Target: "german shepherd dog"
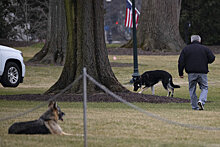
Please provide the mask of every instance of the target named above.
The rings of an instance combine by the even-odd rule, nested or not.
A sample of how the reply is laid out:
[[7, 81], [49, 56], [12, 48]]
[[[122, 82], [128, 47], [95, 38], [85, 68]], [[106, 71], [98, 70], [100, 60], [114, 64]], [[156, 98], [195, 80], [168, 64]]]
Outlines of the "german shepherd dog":
[[[170, 94], [172, 98], [174, 93], [174, 88], [180, 88], [180, 86], [178, 85], [174, 85], [173, 83], [171, 74], [168, 73], [168, 72], [161, 70], [155, 70], [153, 71], [148, 71], [144, 72], [141, 76], [134, 81], [134, 91], [137, 91], [140, 87], [141, 89], [142, 90], [138, 93], [141, 93], [146, 89], [150, 87], [151, 87], [152, 94], [154, 95], [154, 85], [158, 83], [160, 81], [162, 81], [162, 84], [164, 88], [168, 91], [168, 95], [166, 96], [170, 96]], [[146, 86], [142, 88], [142, 85]]]
[[10, 134], [49, 134], [68, 135], [72, 135], [62, 131], [61, 127], [57, 124], [58, 120], [64, 121], [62, 117], [66, 114], [65, 113], [61, 111], [60, 107], [58, 106], [56, 102], [51, 101], [50, 103], [49, 101], [48, 110], [37, 120], [30, 121], [24, 122], [17, 122], [11, 125], [7, 132]]

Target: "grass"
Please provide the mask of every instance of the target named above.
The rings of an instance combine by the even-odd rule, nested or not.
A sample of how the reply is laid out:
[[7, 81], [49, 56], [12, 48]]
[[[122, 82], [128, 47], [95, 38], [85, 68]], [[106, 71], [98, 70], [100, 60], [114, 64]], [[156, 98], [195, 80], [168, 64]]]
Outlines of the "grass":
[[123, 44], [106, 44], [106, 47], [109, 48], [118, 48]]
[[[145, 115], [121, 103], [88, 103], [87, 118], [88, 122], [87, 126], [88, 130], [88, 146], [172, 146], [178, 146], [182, 147], [189, 146], [220, 146], [220, 131], [196, 130], [173, 125], [163, 122]], [[83, 104], [79, 102], [58, 102], [62, 109], [67, 114], [64, 118], [64, 122], [59, 122], [65, 132], [73, 134], [73, 136], [43, 135], [7, 135], [7, 128], [13, 123], [19, 121], [25, 121], [37, 119], [47, 109], [46, 106], [24, 116], [0, 122], [0, 146], [8, 147], [11, 146], [20, 146], [24, 147], [35, 146], [83, 146]], [[189, 103], [179, 104], [161, 104], [139, 103], [133, 103], [137, 106], [161, 117], [180, 123], [211, 127], [220, 127], [220, 97], [219, 93], [220, 89], [220, 80], [219, 76], [220, 68], [220, 55], [216, 55], [216, 61], [210, 67], [210, 73], [208, 74], [209, 82], [209, 89], [208, 100], [212, 102], [205, 104], [205, 111], [192, 111]], [[62, 66], [27, 66], [26, 76], [23, 83], [16, 88], [6, 88], [0, 87], [0, 95], [7, 94], [43, 93], [52, 85], [56, 82], [62, 70]], [[189, 99], [187, 77], [186, 73], [184, 79], [179, 79], [177, 72], [177, 64], [178, 56], [139, 56], [139, 72], [142, 73], [146, 70], [161, 69], [169, 71], [174, 77], [174, 83], [181, 85], [181, 88], [175, 91], [175, 96]], [[12, 101], [0, 100], [0, 117], [2, 118], [23, 112], [36, 106], [41, 102], [27, 101]], [[131, 91], [132, 87], [129, 83], [133, 71], [133, 67], [114, 67], [113, 71], [120, 82]], [[39, 45], [20, 49], [23, 51], [26, 61], [43, 46]], [[110, 62], [128, 63], [132, 63], [133, 59], [132, 56], [117, 56], [117, 60], [112, 60], [113, 56], [109, 56]], [[156, 95], [166, 95], [166, 92], [159, 83], [155, 89]], [[150, 89], [145, 93], [150, 95]]]
[[39, 44], [35, 44], [28, 47], [20, 47], [16, 48], [23, 52], [24, 60], [27, 61], [28, 60], [39, 51], [41, 50], [44, 44], [42, 43], [37, 43]]
[[20, 84], [17, 88], [2, 88], [4, 87], [0, 86], [0, 93], [3, 95], [22, 94], [29, 94], [27, 93], [39, 94], [43, 93], [51, 86], [56, 82], [61, 73], [62, 69], [62, 67], [60, 66], [26, 66], [26, 74], [24, 79], [24, 83]]

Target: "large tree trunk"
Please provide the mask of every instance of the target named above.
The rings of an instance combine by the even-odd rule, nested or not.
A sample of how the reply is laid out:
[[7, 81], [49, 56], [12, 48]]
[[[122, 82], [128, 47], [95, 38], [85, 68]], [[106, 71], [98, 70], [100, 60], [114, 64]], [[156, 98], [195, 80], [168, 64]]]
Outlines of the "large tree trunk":
[[[105, 43], [104, 36], [104, 15], [103, 0], [69, 0], [65, 0], [67, 20], [68, 36], [68, 43], [66, 59], [62, 73], [59, 79], [46, 93], [56, 93], [65, 88], [69, 84], [73, 82], [82, 72], [83, 67], [87, 67], [87, 73], [111, 90], [114, 91], [127, 91], [118, 81], [115, 76], [111, 68]], [[82, 81], [77, 84], [68, 92], [74, 93], [78, 93], [82, 92]], [[99, 90], [95, 85], [88, 81], [88, 91], [93, 93], [99, 91]]]
[[46, 42], [44, 46], [33, 58], [28, 61], [31, 62], [37, 62], [49, 64], [63, 64], [64, 62], [67, 37], [66, 18], [65, 14], [65, 10], [64, 1], [58, 0], [49, 0], [49, 5], [48, 24], [47, 37]]
[[[179, 30], [179, 22], [181, 6], [181, 0], [143, 0], [142, 3], [141, 14], [137, 31], [137, 41], [138, 47], [139, 47], [145, 50], [170, 50], [174, 51], [179, 50], [184, 47], [184, 43], [180, 35]], [[133, 42], [133, 40], [132, 40], [125, 46], [130, 47], [131, 47]]]

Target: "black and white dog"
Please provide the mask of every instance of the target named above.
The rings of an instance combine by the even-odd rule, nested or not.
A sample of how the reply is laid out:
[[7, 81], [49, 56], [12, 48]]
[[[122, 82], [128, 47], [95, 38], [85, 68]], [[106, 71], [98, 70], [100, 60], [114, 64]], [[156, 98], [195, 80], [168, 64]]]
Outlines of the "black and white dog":
[[[180, 86], [178, 85], [174, 85], [173, 83], [171, 74], [168, 73], [168, 72], [161, 70], [156, 70], [152, 71], [148, 71], [144, 72], [141, 76], [134, 81], [134, 91], [137, 91], [140, 87], [141, 89], [142, 90], [138, 93], [141, 93], [146, 89], [150, 87], [151, 87], [152, 94], [154, 95], [154, 85], [158, 83], [160, 81], [162, 81], [163, 87], [168, 91], [168, 95], [166, 96], [170, 96], [170, 94], [173, 98], [174, 88], [180, 88]], [[144, 86], [142, 89], [142, 85]]]

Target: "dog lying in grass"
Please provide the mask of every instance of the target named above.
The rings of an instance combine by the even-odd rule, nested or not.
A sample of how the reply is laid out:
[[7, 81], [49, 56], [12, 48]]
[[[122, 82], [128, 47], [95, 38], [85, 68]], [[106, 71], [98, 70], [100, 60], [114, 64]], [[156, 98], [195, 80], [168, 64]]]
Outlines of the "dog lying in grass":
[[[178, 85], [174, 85], [173, 83], [171, 74], [168, 73], [168, 72], [161, 70], [155, 70], [153, 71], [148, 71], [144, 72], [141, 76], [134, 81], [134, 91], [137, 91], [140, 87], [141, 91], [138, 93], [141, 93], [148, 88], [151, 87], [152, 94], [154, 95], [154, 85], [158, 83], [160, 81], [162, 81], [162, 84], [164, 88], [168, 91], [168, 95], [166, 96], [170, 96], [170, 94], [172, 98], [174, 93], [174, 88], [180, 88], [180, 86]], [[142, 85], [144, 86], [142, 89]]]
[[72, 135], [62, 131], [61, 127], [59, 126], [58, 121], [59, 120], [63, 121], [63, 118], [62, 118], [65, 114], [65, 113], [61, 111], [60, 107], [58, 106], [56, 102], [51, 101], [48, 106], [49, 109], [37, 120], [30, 121], [24, 122], [17, 122], [11, 125], [7, 132], [10, 134], [49, 134], [68, 135]]

